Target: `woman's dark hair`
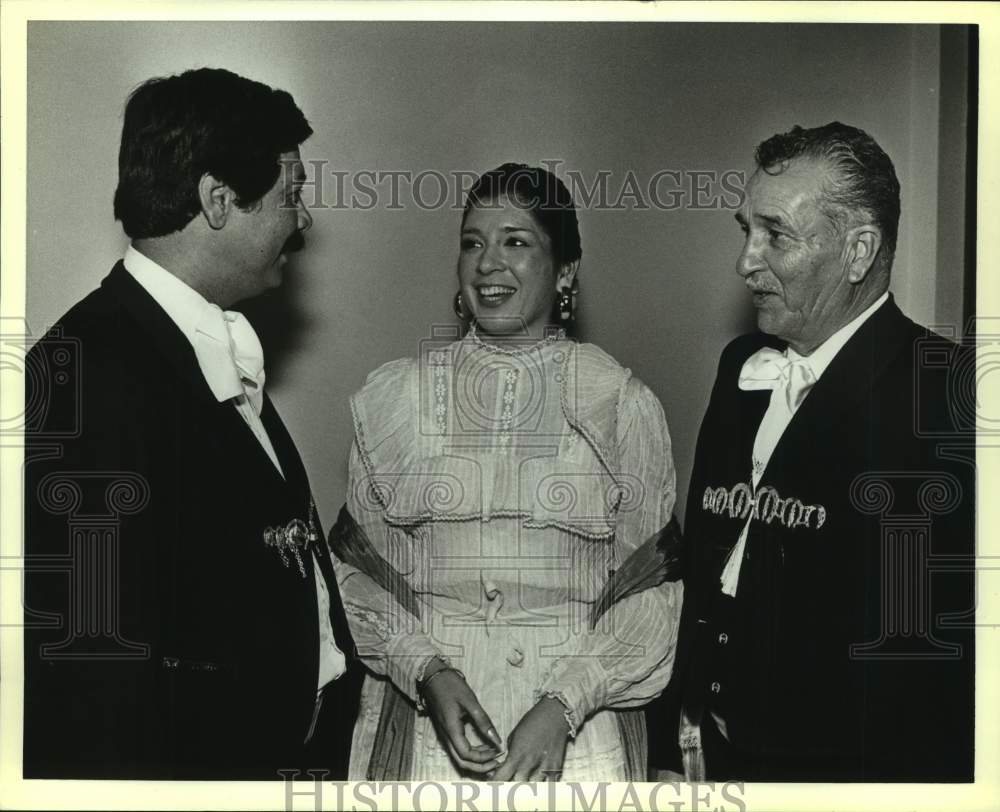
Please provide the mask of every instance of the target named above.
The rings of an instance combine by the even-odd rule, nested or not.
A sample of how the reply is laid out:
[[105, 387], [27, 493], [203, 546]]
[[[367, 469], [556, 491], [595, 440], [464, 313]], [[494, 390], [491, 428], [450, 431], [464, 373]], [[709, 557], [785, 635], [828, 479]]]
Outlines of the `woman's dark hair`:
[[462, 221], [463, 225], [472, 206], [486, 206], [504, 196], [512, 203], [528, 210], [549, 238], [556, 267], [579, 260], [582, 255], [580, 236], [576, 210], [571, 194], [560, 179], [545, 169], [516, 163], [506, 163], [481, 175], [475, 182], [467, 195]]
[[209, 173], [235, 190], [237, 204], [244, 209], [259, 201], [274, 184], [280, 173], [280, 154], [296, 149], [313, 131], [290, 94], [221, 69], [201, 68], [173, 76], [150, 79], [132, 93], [125, 109], [119, 160], [119, 182], [114, 198], [114, 214], [131, 238], [159, 237], [180, 230], [201, 211], [197, 185], [204, 174]]

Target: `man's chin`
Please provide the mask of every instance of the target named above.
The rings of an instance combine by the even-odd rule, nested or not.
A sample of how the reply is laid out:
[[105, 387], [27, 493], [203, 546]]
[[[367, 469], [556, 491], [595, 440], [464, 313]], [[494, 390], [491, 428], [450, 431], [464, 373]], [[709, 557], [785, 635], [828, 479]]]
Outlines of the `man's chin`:
[[272, 290], [281, 286], [284, 279], [284, 269], [287, 263], [287, 259], [283, 253], [277, 261], [269, 270], [264, 279], [265, 286], [267, 290]]
[[757, 326], [760, 331], [769, 335], [778, 335], [781, 328], [777, 318], [765, 308], [757, 308]]
[[258, 277], [257, 284], [254, 289], [244, 291], [244, 294], [239, 301], [248, 301], [264, 295], [279, 288], [282, 284], [283, 278], [281, 274], [277, 272], [269, 272], [262, 277]]

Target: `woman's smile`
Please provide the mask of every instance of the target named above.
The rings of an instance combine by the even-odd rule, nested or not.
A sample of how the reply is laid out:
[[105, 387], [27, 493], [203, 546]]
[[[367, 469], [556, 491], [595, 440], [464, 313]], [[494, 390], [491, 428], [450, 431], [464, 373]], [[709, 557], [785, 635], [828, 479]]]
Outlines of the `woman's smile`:
[[491, 284], [478, 286], [476, 288], [477, 299], [479, 304], [485, 307], [492, 308], [500, 307], [510, 299], [518, 290], [512, 286]]

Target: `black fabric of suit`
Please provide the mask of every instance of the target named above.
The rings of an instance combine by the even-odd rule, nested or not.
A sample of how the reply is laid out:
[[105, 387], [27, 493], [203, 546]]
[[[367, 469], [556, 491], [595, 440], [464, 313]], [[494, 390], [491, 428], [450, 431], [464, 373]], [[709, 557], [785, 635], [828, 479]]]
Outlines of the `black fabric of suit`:
[[[699, 437], [686, 514], [688, 568], [678, 663], [671, 689], [655, 709], [660, 736], [675, 736], [677, 717], [666, 710], [680, 694], [688, 707], [715, 711], [726, 721], [731, 745], [722, 762], [706, 759], [710, 779], [971, 781], [973, 765], [974, 650], [971, 614], [949, 628], [941, 614], [973, 612], [974, 434], [961, 413], [970, 413], [973, 356], [907, 320], [891, 299], [870, 317], [834, 358], [790, 422], [773, 453], [757, 489], [773, 488], [771, 504], [751, 522], [736, 598], [721, 595], [720, 574], [743, 525], [741, 505], [727, 498], [739, 483], [751, 483], [752, 445], [772, 392], [739, 390], [738, 375], [746, 359], [765, 344], [781, 349], [784, 345], [761, 333], [740, 337], [725, 348]], [[928, 579], [921, 585], [914, 552], [921, 526], [929, 532]], [[961, 657], [948, 656], [947, 644], [961, 645]], [[887, 545], [883, 534], [911, 534]], [[882, 645], [852, 651], [851, 646], [880, 641]], [[901, 560], [886, 552], [905, 550]]]
[[[311, 489], [292, 440], [266, 395], [261, 417], [284, 472], [283, 479], [232, 403], [219, 403], [208, 388], [188, 340], [119, 262], [101, 285], [60, 319], [56, 330], [32, 348], [28, 361], [25, 490], [26, 607], [24, 777], [141, 778], [278, 778], [277, 769], [311, 767], [331, 770], [331, 777], [346, 775], [347, 749], [357, 704], [359, 670], [355, 664], [330, 687], [323, 716], [324, 740], [345, 744], [304, 763], [303, 741], [313, 716], [318, 678], [318, 610], [312, 555], [303, 555], [304, 578], [292, 556], [285, 567], [277, 549], [264, 543], [264, 530], [308, 517]], [[335, 640], [350, 659], [353, 651], [325, 542], [317, 548], [331, 596]], [[87, 558], [108, 553], [108, 536], [118, 540], [113, 566], [104, 561], [102, 586], [74, 595], [72, 571], [95, 565]], [[89, 527], [103, 528], [103, 543], [95, 536], [72, 542]], [[82, 617], [96, 628], [72, 630]]]

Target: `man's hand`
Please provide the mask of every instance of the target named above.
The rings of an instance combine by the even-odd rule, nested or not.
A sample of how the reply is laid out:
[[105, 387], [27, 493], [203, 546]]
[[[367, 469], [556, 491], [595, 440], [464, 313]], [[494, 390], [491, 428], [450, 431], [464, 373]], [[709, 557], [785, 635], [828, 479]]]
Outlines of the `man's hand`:
[[524, 715], [508, 738], [509, 751], [506, 760], [489, 779], [495, 781], [512, 781], [557, 780], [561, 777], [567, 741], [570, 731], [565, 715], [565, 708], [559, 700], [545, 696]]
[[[458, 671], [450, 668], [441, 660], [434, 660], [425, 670], [421, 690], [425, 704], [438, 730], [442, 735], [456, 764], [461, 768], [474, 773], [486, 774], [500, 765], [497, 759], [502, 750], [502, 742], [490, 718], [479, 702], [475, 694]], [[474, 746], [467, 739], [464, 726], [466, 721], [470, 721], [485, 739], [494, 743]]]

